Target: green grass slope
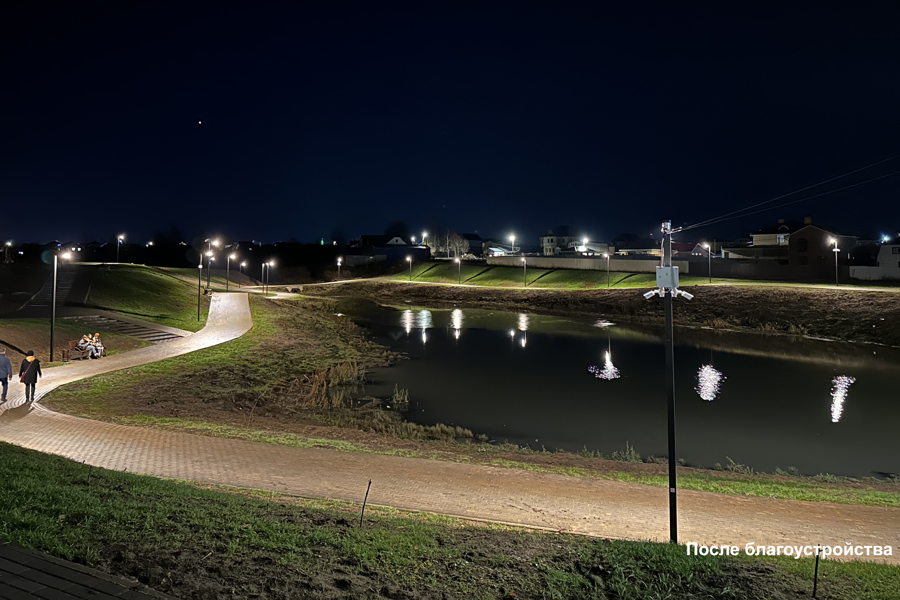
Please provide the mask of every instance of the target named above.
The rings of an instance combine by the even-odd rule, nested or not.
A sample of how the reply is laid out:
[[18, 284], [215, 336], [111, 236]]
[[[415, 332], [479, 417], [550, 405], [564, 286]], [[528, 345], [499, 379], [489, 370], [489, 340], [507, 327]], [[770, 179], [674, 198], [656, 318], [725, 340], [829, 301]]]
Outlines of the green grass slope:
[[159, 270], [135, 265], [103, 265], [95, 269], [86, 300], [87, 306], [118, 312], [129, 316], [191, 331], [197, 331], [205, 325], [209, 304], [208, 297], [201, 297], [200, 321], [197, 317], [198, 296], [196, 287], [174, 276]]
[[[499, 287], [525, 287], [526, 280], [528, 287], [563, 289], [627, 288], [655, 288], [655, 274], [614, 272], [608, 273], [604, 270], [589, 270], [526, 268], [507, 266], [492, 266], [481, 263], [458, 265], [451, 261], [432, 261], [432, 262], [413, 264], [411, 278], [409, 269], [403, 270], [390, 278], [394, 280], [433, 283], [444, 283]], [[708, 283], [708, 278], [687, 275], [680, 278], [680, 283], [683, 287]], [[714, 278], [713, 282], [718, 283], [724, 280]]]

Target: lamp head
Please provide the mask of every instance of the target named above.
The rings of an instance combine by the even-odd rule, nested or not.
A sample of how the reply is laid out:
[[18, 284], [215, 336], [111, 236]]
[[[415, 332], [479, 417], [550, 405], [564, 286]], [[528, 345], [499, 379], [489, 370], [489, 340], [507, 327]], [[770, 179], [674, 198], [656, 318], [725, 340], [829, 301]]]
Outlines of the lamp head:
[[124, 234], [120, 234], [117, 238], [119, 242], [125, 241], [124, 240], [125, 237]]
[[241, 267], [245, 267], [246, 266], [246, 262], [244, 261], [245, 262], [241, 262], [240, 265]]
[[205, 253], [207, 257], [212, 257], [213, 253], [211, 251], [207, 251], [209, 252]]
[[274, 267], [275, 266], [275, 262], [274, 260], [270, 260], [268, 264], [269, 264], [270, 267]]
[[71, 258], [71, 253], [67, 252], [61, 255], [62, 258], [67, 260]]
[[215, 246], [219, 246], [220, 243], [218, 239], [213, 239], [211, 243]]
[[236, 259], [236, 255], [234, 254], [230, 254], [228, 258], [232, 260]]
[[406, 259], [409, 262], [413, 261], [412, 260], [411, 256], [407, 256]]

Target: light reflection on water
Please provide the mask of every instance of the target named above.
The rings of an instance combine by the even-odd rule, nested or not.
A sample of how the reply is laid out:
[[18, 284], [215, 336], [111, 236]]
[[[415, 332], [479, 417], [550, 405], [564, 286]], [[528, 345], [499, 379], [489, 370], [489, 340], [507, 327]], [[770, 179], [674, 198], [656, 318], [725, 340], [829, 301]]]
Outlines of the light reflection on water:
[[[579, 451], [586, 447], [610, 454], [630, 442], [642, 454], [666, 455], [666, 400], [663, 346], [657, 339], [616, 326], [599, 329], [592, 322], [524, 314], [455, 309], [451, 311], [405, 310], [375, 317], [369, 325], [378, 340], [410, 355], [411, 360], [374, 372], [376, 383], [367, 387], [366, 394], [389, 396], [395, 384], [409, 390], [413, 408], [406, 418], [424, 424], [458, 424], [503, 441]], [[748, 337], [748, 345], [763, 348], [749, 355], [744, 347], [723, 350], [723, 337], [709, 337], [717, 352], [715, 369], [710, 363], [710, 353], [693, 331], [690, 345], [675, 345], [678, 454], [692, 465], [726, 463], [726, 457], [764, 471], [797, 466], [802, 472], [865, 475], [872, 471], [900, 472], [900, 442], [893, 432], [900, 421], [900, 403], [888, 401], [900, 381], [897, 356], [884, 349], [853, 354], [854, 348], [835, 345], [794, 345], [785, 339]], [[854, 382], [853, 410], [841, 416], [849, 385]], [[598, 354], [603, 358], [602, 376], [588, 371]], [[411, 342], [411, 329], [421, 329], [421, 344]], [[852, 375], [837, 375], [845, 368], [854, 364]]]

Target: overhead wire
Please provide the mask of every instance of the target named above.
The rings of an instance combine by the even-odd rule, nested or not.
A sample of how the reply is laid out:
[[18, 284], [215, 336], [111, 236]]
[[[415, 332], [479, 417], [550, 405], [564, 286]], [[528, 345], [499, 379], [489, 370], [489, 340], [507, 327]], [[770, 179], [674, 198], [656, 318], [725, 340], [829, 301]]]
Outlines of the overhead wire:
[[745, 212], [756, 208], [803, 192], [838, 180], [896, 159], [900, 157], [900, 153], [842, 174], [767, 200], [709, 219], [687, 226], [677, 228], [678, 232], [714, 224], [723, 221], [747, 216], [793, 204], [799, 202], [823, 196], [899, 174], [898, 171], [846, 186], [788, 202], [778, 205], [751, 212]]

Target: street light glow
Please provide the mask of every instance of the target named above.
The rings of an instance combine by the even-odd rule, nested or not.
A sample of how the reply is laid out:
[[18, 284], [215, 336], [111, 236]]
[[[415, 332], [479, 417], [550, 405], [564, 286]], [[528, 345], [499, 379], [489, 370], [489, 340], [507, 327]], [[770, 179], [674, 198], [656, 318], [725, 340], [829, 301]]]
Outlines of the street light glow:
[[67, 252], [61, 255], [62, 258], [67, 260], [71, 258], [71, 253]]

